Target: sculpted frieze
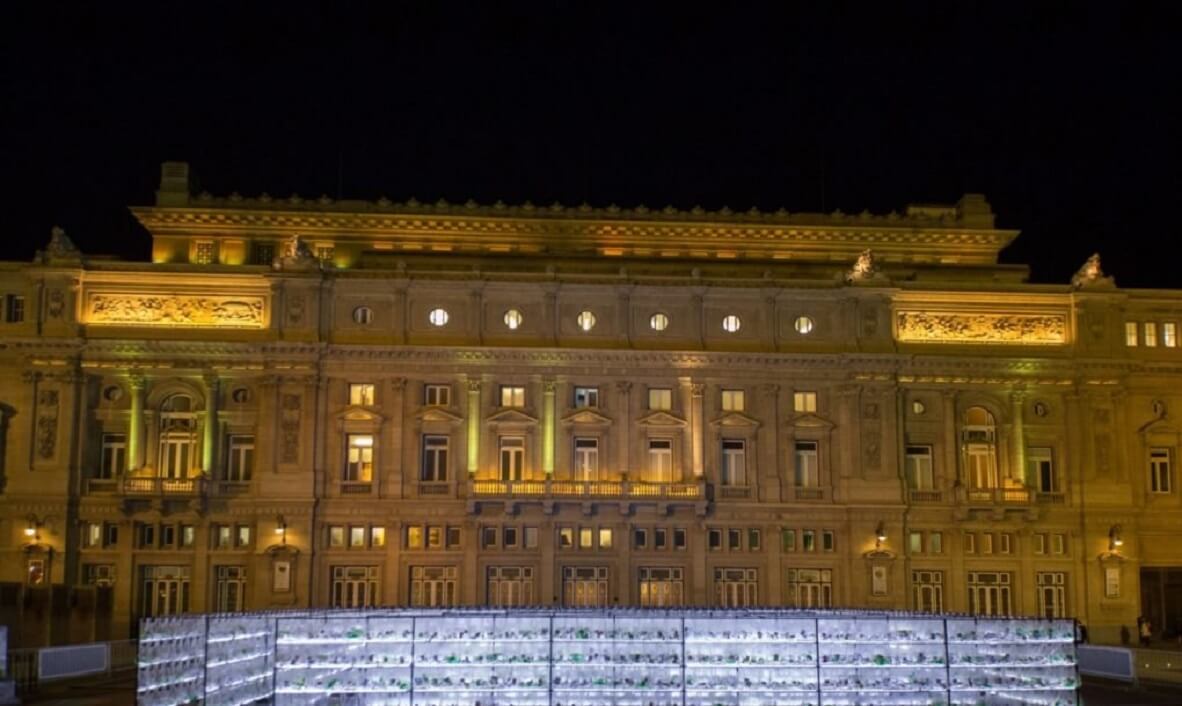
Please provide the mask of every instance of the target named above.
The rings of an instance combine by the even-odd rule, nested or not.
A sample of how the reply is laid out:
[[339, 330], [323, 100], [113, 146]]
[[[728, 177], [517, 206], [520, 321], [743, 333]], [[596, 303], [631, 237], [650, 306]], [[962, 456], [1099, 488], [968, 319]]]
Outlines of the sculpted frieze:
[[896, 315], [896, 339], [903, 342], [942, 343], [970, 343], [1024, 345], [1059, 345], [1067, 343], [1067, 323], [1065, 315], [1052, 313], [933, 312], [923, 311], [898, 311]]
[[265, 326], [265, 304], [263, 296], [219, 296], [145, 293], [91, 293], [88, 299], [88, 324], [104, 325], [259, 328]]

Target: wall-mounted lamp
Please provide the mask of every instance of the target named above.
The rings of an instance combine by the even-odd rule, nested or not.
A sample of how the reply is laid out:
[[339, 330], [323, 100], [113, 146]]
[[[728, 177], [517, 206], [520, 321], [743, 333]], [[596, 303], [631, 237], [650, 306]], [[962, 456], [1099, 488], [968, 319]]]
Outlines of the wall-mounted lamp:
[[887, 539], [887, 537], [883, 521], [879, 521], [875, 531], [876, 543], [876, 549], [880, 549], [882, 545]]
[[27, 537], [30, 543], [38, 543], [40, 540], [39, 530], [43, 523], [43, 522], [34, 515], [31, 514], [26, 517], [27, 523], [24, 532], [25, 537]]
[[281, 544], [286, 546], [286, 532], [287, 526], [283, 516], [279, 515], [277, 518], [277, 522], [275, 530], [275, 533], [281, 537]]
[[1113, 525], [1109, 531], [1109, 552], [1117, 552], [1123, 544], [1123, 540], [1121, 534], [1121, 525]]

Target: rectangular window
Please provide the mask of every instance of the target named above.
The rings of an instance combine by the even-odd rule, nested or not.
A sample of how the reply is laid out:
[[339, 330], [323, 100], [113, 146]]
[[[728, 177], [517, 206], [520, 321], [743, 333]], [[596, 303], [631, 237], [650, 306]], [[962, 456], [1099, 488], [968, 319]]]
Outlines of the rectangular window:
[[534, 571], [532, 567], [510, 566], [490, 566], [487, 570], [487, 600], [489, 605], [507, 607], [529, 606], [534, 603], [535, 586]]
[[582, 481], [594, 481], [599, 480], [599, 440], [595, 438], [575, 438], [574, 443], [574, 463], [575, 479]]
[[725, 389], [721, 391], [721, 406], [723, 411], [743, 412], [745, 409], [745, 390]]
[[125, 434], [102, 434], [102, 453], [98, 478], [111, 480], [127, 468], [127, 440]]
[[782, 552], [794, 552], [796, 549], [796, 533], [794, 529], [781, 529], [781, 536]]
[[454, 526], [448, 526], [445, 531], [446, 547], [450, 549], [460, 548], [461, 544], [461, 528]]
[[517, 436], [505, 436], [499, 438], [500, 466], [500, 480], [505, 481], [523, 480], [524, 468], [525, 438]]
[[1012, 550], [1013, 539], [1011, 533], [1001, 533], [999, 536], [999, 551], [1003, 554], [1010, 554]]
[[1172, 453], [1171, 449], [1163, 447], [1155, 447], [1150, 449], [1150, 490], [1154, 493], [1170, 493], [1172, 486]]
[[275, 251], [274, 244], [270, 243], [257, 242], [252, 245], [252, 264], [257, 265], [264, 265], [271, 266], [275, 258]]
[[923, 552], [923, 534], [920, 532], [910, 532], [908, 536], [908, 548], [910, 553], [915, 554], [919, 554]]
[[353, 526], [349, 528], [349, 548], [365, 548], [366, 544], [366, 528], [363, 526]]
[[450, 405], [450, 398], [451, 386], [446, 384], [426, 384], [424, 387], [424, 405], [431, 406], [446, 407]]
[[[419, 526], [408, 526], [406, 529], [406, 545], [408, 549], [422, 549], [424, 545], [423, 527]], [[335, 546], [343, 546], [344, 540], [344, 533], [343, 528], [332, 528], [340, 531], [340, 544]]]
[[97, 548], [102, 546], [103, 538], [103, 527], [102, 523], [88, 523], [83, 524], [83, 546], [87, 548]]
[[215, 548], [220, 549], [228, 549], [232, 547], [233, 533], [233, 528], [228, 525], [214, 525]]
[[913, 606], [915, 610], [931, 613], [939, 613], [943, 611], [943, 571], [916, 570], [912, 572]]
[[651, 410], [660, 410], [667, 411], [672, 409], [672, 390], [668, 388], [650, 388], [648, 391], [648, 408]]
[[151, 616], [156, 617], [184, 613], [189, 610], [189, 600], [191, 585], [190, 567], [184, 566], [175, 566], [158, 565], [140, 567], [141, 584], [140, 601], [140, 615], [146, 617]]
[[1136, 347], [1138, 344], [1138, 327], [1136, 322], [1125, 322], [1125, 333], [1126, 345], [1129, 347]]
[[176, 529], [175, 525], [165, 524], [160, 526], [160, 548], [172, 548], [176, 543]]
[[1039, 492], [1046, 493], [1059, 493], [1059, 486], [1056, 476], [1053, 462], [1052, 449], [1048, 447], [1028, 447], [1027, 452], [1027, 464], [1030, 476], [1035, 479]]
[[716, 605], [729, 608], [742, 608], [758, 605], [758, 571], [753, 568], [715, 568], [714, 575]]
[[804, 530], [801, 532], [802, 546], [802, 550], [806, 552], [812, 552], [816, 551], [815, 534], [815, 530]]
[[715, 551], [722, 549], [722, 531], [719, 529], [709, 529], [707, 533], [708, 539], [708, 549]]
[[500, 395], [501, 407], [512, 408], [523, 408], [525, 405], [525, 388], [522, 386], [501, 386], [500, 391]]
[[604, 528], [600, 527], [598, 531], [598, 545], [600, 549], [608, 549], [612, 548], [613, 540], [613, 530], [610, 528]]
[[507, 526], [503, 528], [502, 535], [502, 546], [506, 548], [517, 548], [519, 539], [518, 538], [518, 529], [514, 526]]
[[334, 252], [334, 246], [330, 243], [317, 243], [315, 247], [315, 252], [316, 258], [324, 262], [332, 261]]
[[972, 533], [966, 533], [963, 535], [964, 543], [964, 552], [967, 554], [976, 554], [976, 535]]
[[[118, 526], [113, 523], [105, 524], [105, 547], [115, 547], [118, 543]], [[192, 541], [191, 540], [186, 546], [192, 546]]]
[[372, 607], [379, 602], [378, 566], [332, 566], [331, 605], [336, 608], [359, 608]]
[[982, 533], [980, 545], [980, 550], [982, 554], [989, 555], [993, 553], [994, 537], [992, 533]]
[[596, 387], [576, 387], [574, 391], [574, 408], [599, 408], [599, 389]]
[[667, 529], [663, 528], [655, 528], [653, 534], [653, 548], [657, 550], [663, 550], [668, 548], [667, 542], [668, 536]]
[[634, 548], [639, 549], [644, 549], [648, 548], [648, 533], [647, 529], [641, 528], [635, 528], [633, 531], [633, 540]]
[[1162, 325], [1162, 343], [1164, 347], [1172, 348], [1177, 346], [1177, 335], [1176, 324], [1173, 322], [1164, 322]]
[[497, 528], [491, 526], [482, 528], [481, 535], [481, 545], [485, 548], [497, 548], [499, 535]]
[[593, 540], [594, 542], [594, 534], [592, 528], [583, 527], [579, 529], [579, 549], [590, 549], [594, 547]]
[[347, 460], [344, 480], [348, 482], [365, 483], [372, 483], [373, 463], [373, 449], [374, 441], [372, 435], [364, 434], [348, 434], [347, 439]]
[[995, 616], [1008, 616], [1012, 614], [1011, 594], [1012, 576], [1009, 572], [968, 572], [969, 612], [974, 615]]
[[1066, 535], [1059, 533], [1051, 534], [1051, 552], [1055, 555], [1062, 555], [1066, 553]]
[[794, 393], [794, 411], [797, 413], [816, 413], [817, 409], [817, 393], [813, 391], [798, 391]]
[[251, 542], [251, 527], [240, 525], [236, 527], [235, 540], [237, 548], [245, 548], [250, 546]]
[[1036, 580], [1039, 602], [1039, 614], [1043, 617], [1049, 619], [1058, 619], [1066, 617], [1066, 574], [1062, 572], [1037, 572]]
[[907, 446], [905, 453], [905, 475], [909, 488], [916, 490], [930, 490], [934, 488], [934, 479], [931, 446]]
[[216, 566], [215, 608], [216, 612], [240, 612], [245, 610], [246, 580], [246, 568], [239, 566]]
[[214, 259], [214, 243], [211, 241], [197, 241], [195, 244], [193, 262], [197, 264], [211, 264]]
[[429, 549], [439, 549], [444, 547], [444, 528], [440, 526], [428, 526], [426, 534], [426, 547]]
[[385, 547], [386, 543], [386, 529], [383, 527], [376, 526], [371, 528], [370, 533], [372, 547], [377, 548]]
[[745, 455], [745, 440], [725, 439], [722, 442], [722, 476], [721, 481], [724, 486], [747, 486]]
[[673, 545], [675, 550], [683, 550], [687, 548], [688, 544], [687, 531], [683, 528], [674, 528], [673, 535]]
[[574, 547], [574, 529], [570, 527], [561, 527], [559, 530], [559, 544], [560, 548], [568, 549]]
[[1037, 555], [1042, 555], [1046, 553], [1046, 547], [1047, 535], [1039, 533], [1041, 534], [1033, 534], [1033, 553]]
[[797, 441], [794, 446], [795, 460], [794, 466], [795, 474], [795, 485], [799, 488], [814, 488], [819, 487], [818, 443], [814, 441]]
[[112, 586], [115, 581], [115, 564], [83, 564], [84, 583], [88, 585], [103, 586]]
[[19, 323], [24, 321], [25, 299], [22, 295], [9, 295], [5, 296], [5, 323]]
[[368, 383], [353, 383], [349, 385], [349, 405], [370, 406], [374, 405], [374, 397], [375, 385]]
[[253, 435], [230, 435], [228, 443], [228, 461], [226, 469], [227, 474], [225, 480], [235, 482], [249, 482], [252, 476], [255, 447], [255, 440]]
[[447, 482], [448, 475], [449, 437], [440, 435], [423, 435], [422, 440], [422, 457], [421, 480], [425, 482]]
[[524, 528], [524, 548], [531, 549], [537, 548], [538, 544], [538, 528], [534, 527], [528, 526]]
[[727, 529], [727, 547], [729, 551], [739, 551], [742, 547], [742, 534], [741, 530], [733, 528]]
[[747, 532], [747, 547], [748, 551], [760, 551], [762, 543], [762, 535], [761, 530], [754, 528], [749, 528]]
[[832, 570], [828, 569], [808, 569], [796, 568], [786, 570], [785, 595], [785, 601], [789, 606], [797, 608], [828, 608], [832, 606], [833, 597]]
[[648, 443], [649, 467], [649, 482], [656, 482], [667, 483], [672, 481], [672, 441], [668, 439], [650, 439]]
[[573, 607], [604, 607], [609, 604], [608, 589], [608, 568], [589, 566], [571, 567], [563, 567], [563, 605]]
[[639, 572], [639, 588], [640, 606], [645, 607], [670, 607], [683, 605], [684, 587], [683, 570], [679, 568], [640, 567]]
[[1147, 347], [1156, 347], [1157, 343], [1157, 327], [1155, 322], [1145, 322], [1143, 326], [1144, 344]]
[[943, 549], [942, 544], [942, 532], [930, 532], [928, 538], [928, 544], [929, 552], [935, 554], [941, 554]]

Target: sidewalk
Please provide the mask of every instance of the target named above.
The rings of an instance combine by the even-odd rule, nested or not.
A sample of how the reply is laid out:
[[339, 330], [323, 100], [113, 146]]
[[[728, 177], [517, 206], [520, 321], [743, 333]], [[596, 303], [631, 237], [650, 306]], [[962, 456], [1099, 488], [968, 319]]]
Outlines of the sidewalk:
[[34, 693], [21, 696], [21, 704], [36, 704], [42, 706], [131, 706], [135, 704], [136, 670], [128, 670], [122, 673], [108, 677], [86, 680], [72, 680], [56, 684], [52, 683], [43, 685]]

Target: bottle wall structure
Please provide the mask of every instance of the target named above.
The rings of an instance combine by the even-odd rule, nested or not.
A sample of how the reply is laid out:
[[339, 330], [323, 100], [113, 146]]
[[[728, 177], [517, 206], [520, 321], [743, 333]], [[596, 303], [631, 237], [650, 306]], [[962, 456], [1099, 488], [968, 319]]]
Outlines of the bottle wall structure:
[[1059, 620], [971, 618], [905, 614], [771, 610], [729, 611], [699, 610], [391, 610], [331, 611], [175, 618], [145, 621], [142, 627], [139, 702], [147, 706], [197, 703], [236, 706], [268, 701], [280, 706], [351, 704], [402, 706], [1048, 706], [1078, 705], [1074, 621]]

